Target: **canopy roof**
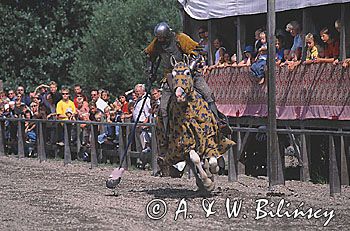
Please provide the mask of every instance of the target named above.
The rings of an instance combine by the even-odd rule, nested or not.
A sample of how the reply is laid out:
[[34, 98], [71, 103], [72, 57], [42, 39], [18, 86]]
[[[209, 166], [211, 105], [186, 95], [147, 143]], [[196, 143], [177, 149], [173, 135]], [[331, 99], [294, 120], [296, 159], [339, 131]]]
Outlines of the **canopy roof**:
[[[267, 0], [178, 0], [183, 6], [186, 13], [191, 17], [195, 19], [202, 20], [216, 18], [222, 18], [231, 16], [248, 15], [262, 13], [267, 13]], [[296, 9], [300, 9], [308, 7], [324, 5], [339, 3], [343, 3], [350, 2], [350, 0], [276, 0], [276, 12]]]

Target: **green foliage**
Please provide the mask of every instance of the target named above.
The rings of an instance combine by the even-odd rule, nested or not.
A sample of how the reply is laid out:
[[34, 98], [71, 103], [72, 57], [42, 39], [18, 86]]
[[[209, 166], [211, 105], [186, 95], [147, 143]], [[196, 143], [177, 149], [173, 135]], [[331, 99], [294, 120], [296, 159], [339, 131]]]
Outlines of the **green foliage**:
[[90, 25], [82, 40], [84, 44], [83, 48], [79, 51], [72, 69], [71, 74], [74, 79], [88, 88], [103, 88], [115, 93], [121, 93], [131, 88], [137, 83], [141, 83], [145, 82], [144, 68], [145, 58], [142, 51], [153, 38], [153, 29], [156, 24], [162, 21], [166, 21], [175, 29], [181, 28], [180, 15], [177, 5], [177, 1], [161, 0], [106, 0], [96, 5]]
[[38, 0], [26, 1], [3, 1], [0, 5], [0, 32], [1, 36], [0, 53], [0, 74], [4, 82], [5, 87], [12, 88], [22, 84], [32, 89], [38, 84], [54, 80], [62, 84], [67, 84], [72, 82], [69, 76], [69, 70], [78, 49], [81, 45], [82, 30], [87, 27], [92, 11], [94, 3], [88, 0], [60, 0], [42, 1]]

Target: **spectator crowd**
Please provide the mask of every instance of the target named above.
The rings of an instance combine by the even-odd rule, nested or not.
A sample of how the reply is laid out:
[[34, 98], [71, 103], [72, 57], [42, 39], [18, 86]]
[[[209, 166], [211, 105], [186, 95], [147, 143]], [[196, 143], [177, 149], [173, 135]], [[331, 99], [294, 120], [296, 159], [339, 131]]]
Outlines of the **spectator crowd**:
[[[305, 33], [304, 37], [300, 24], [296, 21], [292, 21], [287, 24], [285, 30], [277, 29], [276, 34], [275, 44], [276, 50], [276, 65], [281, 66], [286, 66], [291, 70], [301, 64], [308, 65], [314, 63], [332, 63], [338, 65], [340, 58], [340, 37], [341, 25], [340, 20], [336, 20], [334, 24], [334, 28], [329, 28], [325, 27], [320, 30], [319, 34]], [[213, 47], [215, 50], [215, 58], [214, 65], [204, 67], [204, 74], [212, 69], [217, 68], [231, 66], [238, 67], [249, 66], [252, 76], [256, 77], [258, 84], [263, 84], [265, 81], [265, 74], [267, 62], [267, 34], [264, 28], [258, 28], [255, 32], [255, 40], [254, 44], [246, 46], [243, 52], [243, 56], [240, 62], [237, 61], [237, 55], [228, 53], [220, 38], [213, 39]], [[208, 48], [208, 33], [206, 27], [200, 27], [198, 31], [200, 40], [199, 42], [207, 52]], [[293, 42], [291, 47], [286, 47], [287, 33], [292, 36]], [[349, 57], [342, 62], [343, 67], [348, 67], [350, 63]]]
[[[25, 86], [19, 86], [15, 89], [0, 92], [0, 114], [1, 118], [19, 118], [32, 119], [55, 120], [86, 121], [104, 122], [104, 125], [95, 126], [95, 137], [99, 144], [109, 143], [118, 145], [119, 141], [119, 133], [120, 127], [111, 123], [120, 122], [134, 122], [139, 114], [143, 100], [145, 100], [145, 86], [141, 84], [137, 84], [134, 89], [113, 99], [108, 90], [100, 89], [94, 89], [90, 91], [90, 95], [87, 95], [79, 84], [74, 85], [73, 92], [69, 88], [63, 87], [59, 91], [57, 82], [52, 81], [49, 83], [40, 85], [32, 92], [26, 92]], [[151, 90], [151, 96], [147, 97], [145, 105], [141, 112], [140, 122], [152, 122], [156, 115], [161, 92], [157, 87]], [[55, 144], [60, 146], [64, 146], [63, 127], [63, 123], [44, 123], [45, 134], [45, 140], [47, 144]], [[150, 135], [148, 126], [139, 126], [135, 137], [138, 142], [136, 142], [137, 149], [141, 152], [150, 152]], [[26, 143], [35, 143], [37, 140], [38, 131], [36, 127], [36, 123], [31, 121], [24, 122], [24, 136]], [[17, 123], [5, 121], [5, 137], [7, 141], [17, 141]], [[91, 127], [81, 123], [78, 125], [81, 131], [80, 135], [81, 145], [90, 146]], [[70, 142], [77, 142], [77, 128], [70, 123], [67, 125]]]

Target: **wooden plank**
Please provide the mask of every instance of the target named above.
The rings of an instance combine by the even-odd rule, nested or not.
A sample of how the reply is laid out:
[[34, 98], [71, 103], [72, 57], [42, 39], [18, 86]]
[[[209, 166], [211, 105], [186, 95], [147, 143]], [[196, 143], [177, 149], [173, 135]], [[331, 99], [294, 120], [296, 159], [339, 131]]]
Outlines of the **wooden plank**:
[[341, 4], [341, 10], [340, 14], [341, 16], [340, 21], [341, 19], [341, 24], [340, 39], [340, 60], [343, 61], [346, 59], [346, 28], [345, 11], [345, 4]]
[[[234, 157], [233, 147], [231, 147], [228, 151], [228, 181], [231, 182], [235, 182], [238, 180], [237, 171], [237, 167], [236, 161], [237, 163], [237, 158]], [[237, 138], [235, 150], [237, 151], [234, 153], [238, 153], [238, 149], [237, 146], [239, 146], [241, 141], [241, 140]], [[228, 137], [231, 139], [231, 136]]]
[[154, 176], [158, 171], [157, 158], [157, 148], [156, 133], [155, 126], [152, 126], [151, 129], [151, 136], [152, 158], [152, 172]]
[[67, 125], [68, 124], [64, 123], [64, 153], [64, 165], [66, 165], [72, 162], [71, 158], [70, 143], [70, 138], [68, 134], [68, 130]]
[[95, 126], [97, 125], [90, 125], [91, 132], [90, 139], [91, 155], [91, 168], [99, 166], [98, 165], [97, 155], [96, 144], [96, 137], [94, 127]]
[[213, 24], [211, 19], [209, 19], [208, 22], [208, 43], [209, 47], [208, 62], [209, 65], [213, 65], [215, 59], [213, 58], [215, 54], [213, 50], [213, 46], [212, 45], [214, 32], [213, 29]]
[[348, 159], [346, 155], [346, 149], [344, 140], [344, 136], [341, 136], [340, 139], [340, 154], [341, 172], [341, 185], [349, 185], [349, 174]]
[[244, 38], [243, 34], [242, 33], [242, 26], [243, 28], [242, 18], [239, 16], [236, 17], [237, 39], [237, 62], [240, 62], [242, 59], [243, 49], [245, 48], [242, 48], [242, 41]]
[[[127, 164], [125, 160], [122, 164], [122, 162], [124, 153], [125, 153], [125, 145], [127, 145], [127, 143], [126, 143], [123, 135], [119, 135], [119, 147], [118, 151], [119, 155], [119, 160], [120, 164], [123, 168], [127, 168]], [[126, 129], [125, 126], [120, 126], [120, 131], [119, 129], [120, 134], [123, 134], [125, 129]]]
[[[127, 157], [127, 168], [130, 169], [131, 167], [131, 154], [130, 156], [131, 149], [131, 145], [128, 146]], [[128, 143], [129, 138], [128, 140], [129, 135], [130, 137], [131, 130], [130, 126], [126, 126], [126, 132], [125, 139]], [[121, 134], [120, 132], [119, 134]]]
[[76, 142], [76, 146], [77, 150], [76, 149], [77, 155], [78, 157], [81, 147], [81, 141], [80, 137], [82, 130], [81, 132], [81, 128], [79, 124], [77, 124], [76, 127], [77, 138]]
[[19, 158], [23, 158], [25, 157], [24, 150], [24, 136], [23, 131], [24, 133], [22, 126], [22, 122], [20, 121], [18, 121], [17, 130], [18, 146], [18, 156]]
[[1, 120], [0, 122], [0, 156], [5, 156], [5, 147], [4, 132], [3, 134], [4, 129], [3, 129], [4, 124]]
[[341, 180], [339, 176], [339, 171], [338, 167], [337, 160], [335, 145], [334, 138], [333, 136], [329, 136], [329, 176], [330, 194], [331, 196], [335, 196], [337, 194], [341, 193], [341, 183], [340, 185]]
[[38, 125], [39, 125], [38, 133], [39, 133], [37, 137], [39, 138], [37, 142], [39, 143], [38, 147], [38, 151], [39, 157], [40, 162], [45, 161], [47, 158], [45, 148], [45, 143], [43, 131], [43, 125], [40, 121]]
[[277, 128], [276, 115], [276, 83], [275, 72], [276, 66], [275, 62], [276, 50], [274, 45], [275, 43], [276, 16], [275, 11], [275, 0], [268, 0], [267, 11], [267, 17], [268, 27], [267, 38], [269, 46], [268, 47], [268, 74], [267, 78], [268, 84], [268, 131], [267, 135], [268, 139], [267, 152], [267, 156], [268, 164], [267, 164], [269, 183], [269, 187], [280, 184], [284, 184], [284, 179], [283, 175], [281, 157], [279, 151], [278, 144], [278, 140], [276, 128]]
[[303, 134], [301, 136], [301, 151], [302, 165], [300, 169], [300, 180], [305, 182], [306, 181], [310, 181], [309, 161], [308, 158], [308, 149], [307, 145], [306, 136], [307, 135]]

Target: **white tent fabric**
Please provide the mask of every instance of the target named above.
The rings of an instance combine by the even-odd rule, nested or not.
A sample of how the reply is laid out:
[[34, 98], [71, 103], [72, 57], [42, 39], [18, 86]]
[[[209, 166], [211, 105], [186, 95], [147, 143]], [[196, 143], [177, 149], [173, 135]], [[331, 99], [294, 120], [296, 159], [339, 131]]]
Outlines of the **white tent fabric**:
[[[231, 16], [248, 15], [262, 13], [267, 12], [267, 0], [178, 0], [182, 5], [186, 13], [191, 17], [195, 19], [202, 20], [216, 18], [222, 18]], [[350, 0], [276, 0], [276, 12], [283, 11], [294, 9], [298, 9], [315, 6], [325, 5], [339, 3], [343, 3], [350, 2]]]

